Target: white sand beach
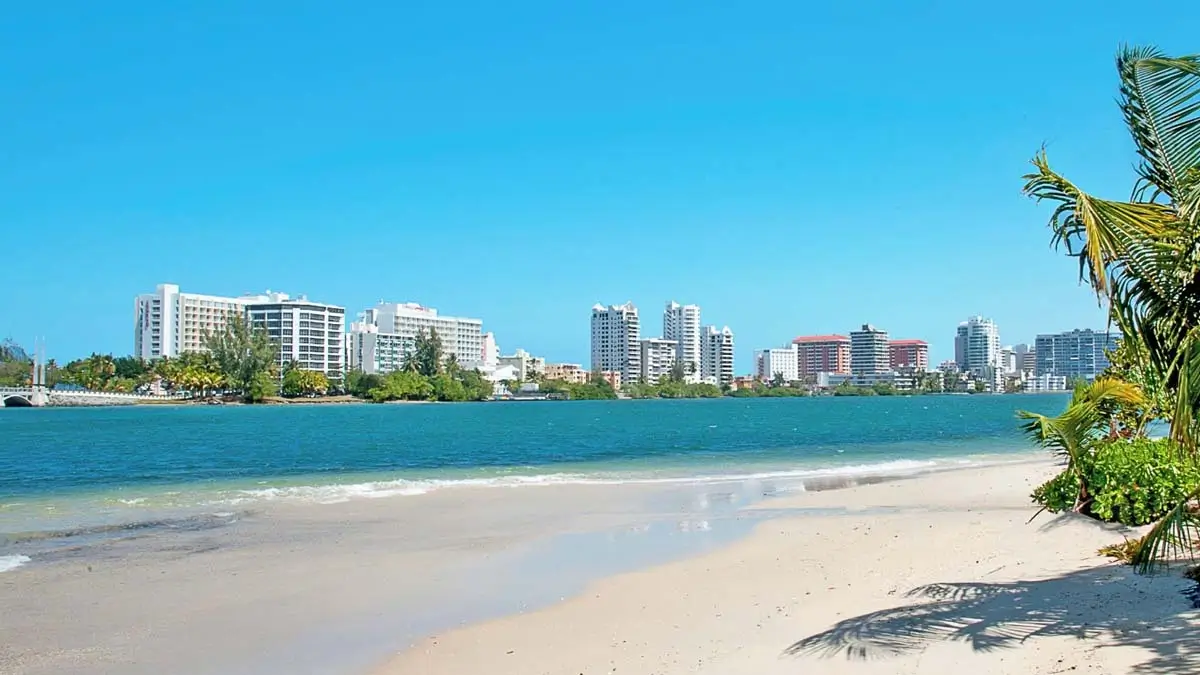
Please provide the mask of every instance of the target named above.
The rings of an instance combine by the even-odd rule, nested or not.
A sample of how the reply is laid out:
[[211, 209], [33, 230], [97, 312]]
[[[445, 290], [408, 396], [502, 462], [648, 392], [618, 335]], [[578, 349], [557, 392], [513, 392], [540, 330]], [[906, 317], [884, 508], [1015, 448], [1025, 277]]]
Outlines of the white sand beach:
[[498, 675], [631, 673], [638, 674], [952, 673], [993, 674], [1105, 673], [1200, 673], [1200, 613], [1182, 593], [1193, 585], [1174, 573], [1146, 579], [1095, 555], [1098, 547], [1121, 540], [1120, 531], [1074, 517], [1041, 516], [1031, 524], [1030, 488], [1055, 471], [1049, 461], [939, 473], [908, 480], [798, 495], [759, 504], [759, 508], [851, 506], [850, 514], [775, 519], [759, 524], [751, 537], [706, 555], [595, 582], [581, 595], [550, 607], [431, 636], [379, 668], [379, 675], [445, 675], [482, 672]]

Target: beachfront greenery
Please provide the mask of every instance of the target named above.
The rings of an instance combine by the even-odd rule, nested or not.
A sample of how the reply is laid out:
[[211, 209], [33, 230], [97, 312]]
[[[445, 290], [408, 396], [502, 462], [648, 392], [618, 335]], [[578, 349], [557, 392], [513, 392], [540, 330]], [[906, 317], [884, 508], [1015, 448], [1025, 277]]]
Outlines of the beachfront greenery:
[[777, 397], [782, 398], [802, 397], [811, 395], [808, 388], [799, 383], [789, 383], [783, 386], [767, 386], [761, 383], [756, 383], [752, 386], [731, 390], [725, 395], [735, 398], [756, 398], [760, 397], [769, 398]]
[[205, 343], [218, 373], [222, 376], [226, 389], [240, 394], [248, 402], [259, 402], [276, 393], [276, 367], [278, 346], [272, 342], [265, 328], [251, 326], [250, 322], [241, 316], [233, 315], [227, 320], [224, 330], [215, 332], [207, 336]]
[[654, 398], [669, 398], [673, 399], [692, 398], [720, 398], [723, 394], [720, 388], [714, 385], [705, 383], [689, 383], [685, 381], [689, 371], [677, 362], [670, 372], [660, 378], [658, 382], [653, 384], [643, 380], [623, 387], [623, 392], [631, 398], [639, 399]]
[[[1163, 403], [1172, 439], [1189, 461], [1194, 461], [1200, 442], [1200, 269], [1200, 115], [1200, 56], [1171, 57], [1152, 47], [1122, 48], [1116, 62], [1120, 84], [1118, 103], [1138, 153], [1137, 178], [1128, 201], [1104, 199], [1084, 191], [1052, 168], [1044, 149], [1033, 157], [1033, 171], [1026, 175], [1025, 194], [1055, 206], [1049, 221], [1054, 246], [1063, 248], [1077, 261], [1079, 278], [1091, 286], [1121, 332], [1129, 362], [1146, 377], [1136, 384], [1148, 391], [1146, 398]], [[1200, 483], [1197, 479], [1170, 507], [1143, 539], [1134, 561], [1142, 572], [1181, 555], [1195, 555], [1195, 543], [1200, 537]]]
[[280, 392], [285, 396], [307, 396], [322, 395], [330, 391], [330, 382], [324, 373], [292, 366], [285, 369], [280, 388]]
[[350, 393], [377, 402], [400, 401], [441, 401], [452, 402], [485, 400], [493, 395], [493, 385], [477, 369], [463, 369], [453, 354], [446, 357], [441, 339], [435, 330], [419, 332], [401, 370], [383, 376], [352, 373], [347, 380], [347, 388]]

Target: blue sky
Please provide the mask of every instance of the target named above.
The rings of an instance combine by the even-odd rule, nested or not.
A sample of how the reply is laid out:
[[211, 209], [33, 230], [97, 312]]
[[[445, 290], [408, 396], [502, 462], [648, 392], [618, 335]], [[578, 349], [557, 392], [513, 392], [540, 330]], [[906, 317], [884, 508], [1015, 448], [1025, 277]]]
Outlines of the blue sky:
[[1075, 278], [1074, 264], [1048, 249], [1047, 212], [1019, 195], [1028, 159], [1045, 142], [1054, 165], [1093, 192], [1127, 197], [1134, 158], [1117, 109], [1113, 57], [1120, 43], [1152, 43], [1177, 54], [1196, 51], [1200, 6], [1176, 5], [1170, 19], [1107, 2], [1012, 3], [582, 2], [152, 2], [116, 0], [14, 5], [0, 25], [0, 223], [4, 253], [0, 332], [27, 344], [42, 335], [57, 358], [131, 350], [133, 296], [166, 281], [195, 292], [233, 295], [271, 288], [360, 310], [381, 299], [422, 302], [448, 313], [482, 317], [506, 353], [520, 346], [554, 360], [587, 362], [589, 307], [633, 300], [642, 310], [645, 336], [657, 334], [666, 300], [699, 303], [704, 321], [735, 329], [739, 370], [749, 370], [752, 350], [785, 342], [796, 334], [845, 332], [864, 322], [931, 343], [933, 361], [950, 357], [955, 324], [978, 312], [997, 320], [1004, 343], [1031, 341], [1036, 333], [1103, 324], [1103, 314]]

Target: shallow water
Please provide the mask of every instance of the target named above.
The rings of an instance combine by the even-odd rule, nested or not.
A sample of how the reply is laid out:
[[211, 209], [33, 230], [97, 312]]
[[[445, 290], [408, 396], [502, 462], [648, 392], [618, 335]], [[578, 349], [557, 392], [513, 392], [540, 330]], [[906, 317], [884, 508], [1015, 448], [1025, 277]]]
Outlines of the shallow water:
[[980, 455], [1001, 455], [1030, 448], [1019, 436], [1015, 415], [1017, 408], [1056, 413], [1067, 401], [1064, 395], [1033, 395], [651, 401], [554, 402], [537, 404], [367, 405], [267, 407], [217, 406], [0, 410], [0, 534], [66, 530], [232, 512], [270, 501], [336, 503], [354, 499], [420, 495], [447, 488], [534, 486], [552, 484], [720, 482], [730, 480], [785, 480], [837, 475], [918, 472]]

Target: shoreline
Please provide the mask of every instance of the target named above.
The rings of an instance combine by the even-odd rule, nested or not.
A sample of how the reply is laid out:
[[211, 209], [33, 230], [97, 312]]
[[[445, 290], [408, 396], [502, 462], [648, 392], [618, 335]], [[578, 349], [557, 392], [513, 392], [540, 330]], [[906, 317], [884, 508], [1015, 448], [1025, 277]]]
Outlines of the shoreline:
[[1052, 459], [960, 469], [834, 491], [799, 493], [747, 506], [747, 510], [846, 508], [838, 515], [786, 515], [761, 521], [749, 535], [705, 554], [597, 580], [557, 603], [425, 637], [378, 666], [372, 675], [559, 672], [602, 673], [795, 673], [913, 673], [973, 671], [983, 673], [1057, 673], [1096, 668], [1102, 672], [1191, 673], [1200, 668], [1200, 646], [1193, 641], [1200, 615], [1184, 592], [1196, 585], [1173, 573], [1143, 578], [1096, 555], [1098, 547], [1118, 541], [1125, 530], [1067, 514], [1025, 524], [1035, 511], [1028, 498], [1029, 490], [1057, 470]]

